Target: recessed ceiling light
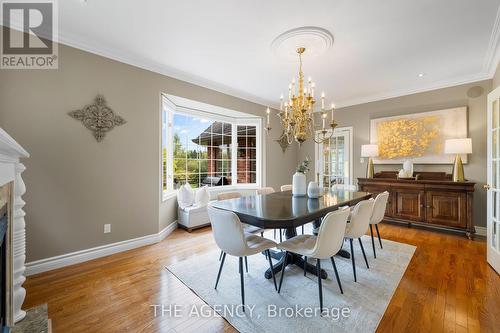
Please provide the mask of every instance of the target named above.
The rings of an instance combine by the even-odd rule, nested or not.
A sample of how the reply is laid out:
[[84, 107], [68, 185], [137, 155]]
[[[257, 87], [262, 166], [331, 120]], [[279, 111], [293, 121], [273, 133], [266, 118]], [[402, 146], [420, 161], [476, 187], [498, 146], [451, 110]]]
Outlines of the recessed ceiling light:
[[424, 77], [425, 75], [425, 73], [419, 73], [418, 76], [420, 78]]

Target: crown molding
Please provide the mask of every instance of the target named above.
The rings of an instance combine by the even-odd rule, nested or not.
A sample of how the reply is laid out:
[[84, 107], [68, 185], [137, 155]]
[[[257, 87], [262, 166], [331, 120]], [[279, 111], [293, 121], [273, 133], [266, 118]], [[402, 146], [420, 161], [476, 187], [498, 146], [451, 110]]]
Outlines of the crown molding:
[[489, 73], [480, 73], [443, 81], [435, 83], [419, 88], [406, 89], [396, 90], [378, 94], [375, 94], [368, 96], [341, 101], [337, 103], [337, 108], [341, 108], [373, 102], [410, 95], [420, 93], [446, 88], [452, 87], [475, 82], [492, 79], [492, 75]]
[[497, 10], [496, 16], [491, 35], [483, 66], [483, 72], [488, 73], [492, 78], [496, 71], [500, 58], [500, 5]]
[[[67, 34], [59, 32], [59, 43], [110, 59], [172, 78], [234, 97], [264, 106], [268, 106], [275, 109], [279, 109], [279, 103], [259, 97], [241, 90], [233, 88], [199, 76], [182, 71], [173, 68], [147, 59], [147, 58], [135, 56], [127, 52], [112, 48], [95, 46], [88, 42]], [[495, 73], [500, 57], [500, 6], [499, 6], [491, 35], [487, 52], [481, 73], [465, 76], [430, 84], [424, 87], [407, 89], [394, 90], [362, 97], [337, 101], [337, 108], [362, 104], [419, 93], [485, 80], [491, 79]]]
[[182, 71], [173, 68], [147, 59], [148, 58], [134, 56], [127, 52], [105, 47], [97, 47], [88, 42], [79, 39], [73, 36], [59, 32], [59, 43], [94, 54], [149, 71], [205, 88], [234, 97], [250, 102], [266, 106], [274, 107], [279, 104], [242, 91], [204, 78], [199, 76]]

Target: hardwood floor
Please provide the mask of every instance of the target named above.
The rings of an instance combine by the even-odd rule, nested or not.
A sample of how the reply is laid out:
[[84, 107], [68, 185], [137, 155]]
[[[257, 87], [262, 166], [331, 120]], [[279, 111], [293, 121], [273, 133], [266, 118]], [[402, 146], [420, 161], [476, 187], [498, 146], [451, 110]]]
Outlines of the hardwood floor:
[[[166, 270], [164, 266], [195, 256], [215, 248], [209, 227], [190, 233], [179, 229], [160, 243], [30, 277], [24, 283], [27, 293], [24, 309], [48, 302], [49, 316], [52, 320], [53, 332], [170, 332], [237, 332], [223, 318], [173, 318], [169, 316], [154, 316], [153, 304], [177, 304], [181, 305], [204, 304], [198, 297]], [[386, 311], [377, 332], [500, 332], [500, 276], [485, 262], [486, 246], [483, 240], [468, 241], [464, 236], [384, 224], [380, 226], [381, 237], [417, 246], [417, 250]], [[367, 253], [372, 256], [371, 248]]]

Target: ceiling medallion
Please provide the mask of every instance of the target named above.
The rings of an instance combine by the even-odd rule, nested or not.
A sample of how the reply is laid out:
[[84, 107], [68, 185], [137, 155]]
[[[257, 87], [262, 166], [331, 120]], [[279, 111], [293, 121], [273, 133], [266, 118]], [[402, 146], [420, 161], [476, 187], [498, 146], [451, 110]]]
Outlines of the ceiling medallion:
[[334, 40], [334, 36], [327, 30], [319, 27], [308, 26], [291, 29], [285, 32], [276, 37], [271, 44], [271, 48], [276, 55], [283, 58], [296, 59], [296, 50], [300, 47], [306, 48], [308, 53], [308, 57], [317, 56], [322, 54], [332, 47]]

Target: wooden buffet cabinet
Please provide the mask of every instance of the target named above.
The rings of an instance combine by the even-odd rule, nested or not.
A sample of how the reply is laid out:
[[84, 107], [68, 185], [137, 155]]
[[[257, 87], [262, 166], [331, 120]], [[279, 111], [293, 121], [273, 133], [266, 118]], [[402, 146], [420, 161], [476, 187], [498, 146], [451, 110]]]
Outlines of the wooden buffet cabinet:
[[388, 190], [390, 195], [384, 220], [408, 224], [413, 224], [464, 232], [470, 239], [475, 232], [473, 220], [473, 195], [475, 182], [453, 182], [450, 175], [443, 172], [415, 172], [412, 179], [398, 179], [397, 172], [388, 171], [375, 174], [374, 178], [358, 178], [359, 190], [370, 192], [375, 195]]

